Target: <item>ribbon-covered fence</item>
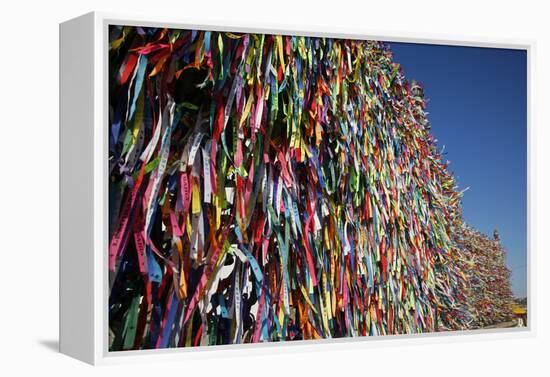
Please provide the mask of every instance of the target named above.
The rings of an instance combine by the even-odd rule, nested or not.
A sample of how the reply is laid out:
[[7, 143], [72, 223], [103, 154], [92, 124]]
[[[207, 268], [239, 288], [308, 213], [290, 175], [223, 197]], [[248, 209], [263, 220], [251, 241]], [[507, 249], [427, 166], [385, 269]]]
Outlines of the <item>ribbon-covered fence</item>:
[[468, 276], [461, 269], [468, 254], [454, 239], [460, 224], [460, 195], [430, 133], [422, 96], [414, 94], [384, 43], [358, 40], [114, 26], [110, 28], [109, 69], [109, 325], [111, 350], [141, 349], [427, 332], [467, 328], [474, 321], [468, 301]]

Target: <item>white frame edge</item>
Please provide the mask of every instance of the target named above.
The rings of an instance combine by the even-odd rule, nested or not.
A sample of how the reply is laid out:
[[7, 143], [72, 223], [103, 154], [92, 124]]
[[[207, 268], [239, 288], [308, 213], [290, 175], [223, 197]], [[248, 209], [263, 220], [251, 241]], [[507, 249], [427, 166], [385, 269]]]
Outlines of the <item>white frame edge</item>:
[[60, 25], [60, 79], [59, 83], [60, 101], [60, 148], [60, 191], [59, 195], [60, 209], [60, 264], [59, 268], [60, 290], [59, 310], [60, 352], [64, 353], [89, 363], [94, 363], [94, 335], [95, 303], [92, 299], [94, 292], [94, 272], [93, 263], [97, 256], [93, 232], [94, 212], [94, 171], [93, 134], [95, 130], [94, 114], [96, 101], [94, 97], [94, 60], [95, 50], [93, 45], [95, 28], [93, 15], [88, 14], [69, 21]]
[[[107, 364], [191, 358], [197, 359], [251, 355], [260, 355], [315, 351], [328, 348], [335, 350], [433, 343], [465, 342], [530, 337], [534, 337], [536, 325], [534, 296], [536, 288], [531, 284], [534, 280], [533, 223], [534, 217], [532, 179], [534, 175], [533, 110], [532, 94], [535, 42], [530, 40], [461, 37], [435, 34], [379, 32], [365, 29], [344, 29], [334, 28], [321, 32], [325, 27], [257, 23], [252, 21], [240, 22], [215, 21], [202, 19], [118, 15], [113, 13], [93, 12], [60, 24], [60, 352], [92, 364]], [[108, 277], [107, 268], [108, 222], [108, 188], [106, 182], [108, 163], [107, 127], [108, 123], [108, 25], [126, 25], [259, 33], [379, 40], [391, 42], [400, 42], [525, 50], [527, 54], [527, 128], [528, 158], [527, 175], [528, 185], [527, 208], [527, 260], [528, 328], [474, 330], [427, 334], [348, 338], [288, 342], [132, 351], [108, 352]], [[77, 135], [82, 140], [91, 131], [85, 127], [93, 127], [93, 137], [89, 139], [85, 149], [92, 148], [93, 156], [83, 155], [78, 148], [71, 148], [70, 125], [78, 124]], [[90, 76], [89, 86], [71, 83], [66, 80], [76, 68], [76, 64], [82, 64]], [[75, 179], [76, 168], [63, 163], [66, 157], [77, 160], [79, 169], [87, 158], [93, 158], [93, 167], [86, 171], [87, 179]], [[93, 186], [93, 193], [88, 192], [84, 197], [93, 201], [93, 207], [86, 209], [78, 208], [67, 214], [67, 207], [81, 202], [83, 198], [73, 193], [75, 187], [83, 191]], [[76, 259], [80, 262], [90, 260], [90, 270], [85, 272], [85, 279], [80, 279], [69, 270]], [[69, 42], [83, 54], [91, 47], [94, 55], [88, 61], [79, 61], [66, 52]], [[91, 230], [71, 220], [80, 215], [92, 228], [93, 238], [88, 246], [76, 241]], [[92, 46], [80, 45], [85, 33], [93, 33]], [[85, 328], [75, 332], [69, 330], [90, 325], [91, 333]], [[83, 245], [79, 250], [71, 250], [69, 245]], [[84, 289], [90, 296], [77, 295]], [[86, 102], [92, 107], [86, 111]]]

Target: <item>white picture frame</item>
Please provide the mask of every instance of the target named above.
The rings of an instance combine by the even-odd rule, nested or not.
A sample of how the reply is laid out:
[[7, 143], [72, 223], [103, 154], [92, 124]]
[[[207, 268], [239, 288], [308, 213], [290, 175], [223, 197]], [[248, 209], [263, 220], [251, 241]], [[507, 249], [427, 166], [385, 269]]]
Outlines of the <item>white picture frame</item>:
[[531, 193], [532, 159], [532, 127], [531, 76], [535, 43], [531, 41], [475, 39], [445, 36], [378, 32], [366, 30], [343, 30], [334, 28], [322, 30], [291, 25], [260, 25], [251, 21], [244, 24], [229, 23], [211, 24], [189, 19], [135, 17], [106, 13], [92, 12], [60, 24], [60, 326], [60, 352], [91, 364], [107, 364], [140, 360], [190, 357], [195, 358], [238, 355], [307, 351], [321, 348], [378, 347], [396, 342], [419, 344], [423, 342], [450, 342], [534, 336], [536, 323], [533, 304], [534, 256], [530, 251], [532, 222], [531, 195], [528, 195], [528, 234], [527, 257], [528, 285], [528, 326], [523, 328], [499, 329], [374, 337], [345, 338], [325, 340], [184, 348], [157, 350], [108, 352], [108, 276], [107, 259], [108, 237], [108, 194], [107, 175], [108, 145], [107, 141], [108, 115], [108, 25], [127, 25], [241, 32], [300, 35], [432, 44], [521, 49], [527, 51], [528, 81], [528, 188]]

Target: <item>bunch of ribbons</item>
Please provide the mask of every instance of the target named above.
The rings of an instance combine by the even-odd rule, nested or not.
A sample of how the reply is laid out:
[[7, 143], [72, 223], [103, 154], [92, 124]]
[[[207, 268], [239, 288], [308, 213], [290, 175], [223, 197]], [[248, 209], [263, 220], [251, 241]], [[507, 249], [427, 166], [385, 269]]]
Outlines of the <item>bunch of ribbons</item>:
[[512, 320], [512, 311], [513, 297], [510, 284], [511, 272], [506, 266], [506, 254], [498, 237], [491, 238], [463, 223], [454, 236], [457, 244], [463, 251], [460, 269], [466, 277], [468, 284], [465, 288], [465, 296], [469, 305], [470, 319], [469, 328], [480, 328]]
[[460, 269], [465, 253], [453, 239], [460, 222], [460, 195], [429, 130], [423, 99], [415, 96], [387, 47], [381, 42], [308, 37], [111, 26], [109, 57], [109, 235], [109, 325], [111, 350], [141, 349], [428, 332], [466, 328], [473, 319], [463, 297], [468, 281]]

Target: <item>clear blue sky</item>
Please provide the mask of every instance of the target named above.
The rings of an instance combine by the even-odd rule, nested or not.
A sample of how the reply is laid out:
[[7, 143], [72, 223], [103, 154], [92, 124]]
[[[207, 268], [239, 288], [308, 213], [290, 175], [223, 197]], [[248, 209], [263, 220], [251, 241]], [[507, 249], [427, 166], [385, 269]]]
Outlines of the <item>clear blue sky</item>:
[[512, 291], [518, 297], [526, 297], [526, 260], [527, 244], [526, 231], [527, 193], [527, 79], [526, 52], [519, 50], [428, 45], [390, 42], [389, 46], [408, 80], [415, 79], [423, 84], [433, 134], [437, 138], [440, 149], [445, 146], [445, 158], [451, 162], [450, 167], [456, 178], [461, 189], [471, 187], [463, 196], [464, 219], [472, 226], [491, 237], [495, 228], [499, 231], [502, 243], [507, 252], [507, 263], [512, 272]]

